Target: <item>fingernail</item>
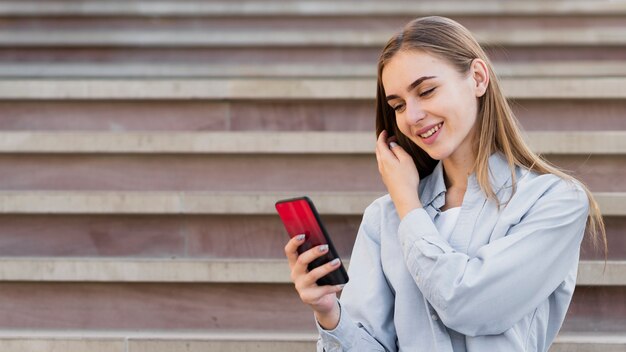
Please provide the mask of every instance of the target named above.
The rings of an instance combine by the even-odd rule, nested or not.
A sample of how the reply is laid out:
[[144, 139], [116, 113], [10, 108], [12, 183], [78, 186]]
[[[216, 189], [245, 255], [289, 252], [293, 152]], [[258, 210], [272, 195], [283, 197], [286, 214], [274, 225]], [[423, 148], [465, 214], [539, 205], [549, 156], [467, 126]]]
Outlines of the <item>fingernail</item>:
[[297, 241], [301, 241], [305, 239], [306, 235], [304, 234], [300, 234], [296, 236], [295, 237]]
[[394, 142], [390, 142], [390, 148], [393, 148], [399, 146]]
[[340, 263], [340, 259], [338, 258], [333, 259], [330, 263], [333, 266], [335, 266], [339, 264]]
[[322, 245], [318, 247], [320, 252], [324, 252], [328, 250], [328, 245]]
[[334, 286], [336, 287], [340, 290], [342, 290], [345, 286], [345, 284], [342, 284]]

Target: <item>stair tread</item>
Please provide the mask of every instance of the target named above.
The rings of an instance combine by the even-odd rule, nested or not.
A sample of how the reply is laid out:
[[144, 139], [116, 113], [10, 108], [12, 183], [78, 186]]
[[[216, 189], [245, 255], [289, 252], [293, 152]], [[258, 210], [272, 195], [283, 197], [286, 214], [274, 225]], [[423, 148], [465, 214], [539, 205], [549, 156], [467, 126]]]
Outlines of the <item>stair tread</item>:
[[434, 13], [442, 15], [462, 15], [466, 16], [479, 15], [508, 15], [512, 16], [529, 15], [573, 15], [577, 14], [594, 15], [614, 15], [626, 13], [626, 9], [622, 3], [611, 1], [595, 1], [591, 3], [580, 1], [559, 2], [497, 1], [442, 1], [430, 3], [399, 1], [378, 2], [370, 1], [343, 1], [339, 2], [323, 1], [277, 1], [187, 2], [161, 1], [157, 2], [145, 1], [124, 2], [120, 1], [80, 1], [4, 1], [0, 6], [0, 15], [25, 16], [51, 16], [55, 15], [92, 16], [112, 15], [117, 16], [152, 16], [156, 15], [179, 16], [262, 16], [266, 15], [313, 16], [327, 15], [334, 16], [391, 15], [428, 15]]
[[[67, 100], [126, 99], [160, 99], [183, 100], [199, 99], [212, 100], [276, 100], [280, 101], [297, 100], [370, 100], [375, 98], [376, 88], [375, 78], [325, 78], [321, 79], [309, 78], [234, 78], [142, 79], [103, 78], [99, 79], [54, 79], [50, 78], [34, 79], [0, 79], [0, 100], [33, 99]], [[561, 78], [547, 77], [503, 77], [502, 88], [507, 97], [513, 99], [626, 99], [626, 77], [596, 77], [592, 78], [570, 77]]]
[[[117, 257], [85, 258], [63, 257], [1, 257], [0, 262], [0, 281], [65, 282], [142, 282], [245, 283], [290, 283], [288, 266], [285, 259], [259, 259], [171, 258], [131, 258]], [[605, 262], [589, 260], [580, 262], [577, 285], [594, 286], [626, 286], [626, 260], [612, 260], [606, 262], [606, 270], [603, 275]], [[349, 268], [350, 260], [343, 260], [344, 265]]]
[[[0, 191], [0, 214], [86, 214], [179, 215], [203, 214], [222, 215], [260, 215], [277, 214], [273, 206], [277, 200], [296, 197], [306, 194], [313, 199], [320, 214], [345, 215], [361, 215], [370, 202], [385, 194], [380, 192], [308, 192], [304, 191], [278, 192], [249, 192], [137, 191], [32, 191]], [[593, 192], [604, 216], [626, 216], [626, 192]]]
[[[86, 28], [81, 30], [62, 30], [56, 29], [34, 30], [5, 30], [0, 33], [0, 46], [9, 46], [13, 48], [21, 46], [31, 46], [52, 47], [56, 46], [77, 47], [110, 46], [117, 47], [221, 47], [263, 46], [272, 47], [302, 47], [317, 46], [340, 47], [382, 47], [395, 31], [387, 30], [318, 30], [314, 31], [292, 30], [203, 30], [194, 29], [190, 30], [145, 30], [131, 29], [95, 30]], [[614, 27], [592, 28], [522, 28], [494, 30], [477, 29], [472, 32], [482, 45], [511, 46], [526, 46], [530, 45], [541, 46], [620, 46], [626, 44], [626, 28]]]
[[[24, 329], [12, 330], [0, 330], [0, 339], [13, 338], [78, 338], [101, 339], [121, 338], [136, 339], [181, 340], [221, 340], [244, 341], [309, 341], [317, 339], [317, 334], [315, 330], [296, 332], [278, 332], [274, 330], [228, 330], [212, 331], [186, 330], [182, 331], [162, 330], [70, 330]], [[557, 342], [616, 343], [626, 344], [626, 333], [622, 332], [575, 332], [561, 331], [556, 339]]]
[[[361, 77], [376, 77], [376, 63], [367, 64], [361, 63], [330, 63], [322, 65], [314, 63], [238, 64], [219, 63], [210, 65], [173, 62], [101, 62], [97, 63], [83, 62], [0, 62], [0, 77], [48, 77], [52, 78], [85, 77], [114, 77], [118, 78], [139, 77], [182, 77], [205, 78], [230, 77], [267, 77], [271, 78], [286, 77], [340, 78]], [[496, 73], [501, 77], [577, 77], [626, 76], [626, 61], [582, 61], [498, 62], [494, 63]]]
[[[317, 131], [295, 132], [288, 131], [208, 132], [177, 132], [155, 131], [147, 132], [71, 131], [67, 132], [15, 131], [0, 132], [0, 153], [69, 153], [73, 154], [92, 153], [115, 153], [150, 154], [165, 153], [188, 154], [358, 154], [374, 154], [375, 136], [373, 132], [351, 132]], [[620, 155], [626, 154], [626, 131], [531, 131], [526, 133], [526, 140], [534, 151], [541, 154], [582, 155], [596, 154], [607, 155], [615, 154]]]

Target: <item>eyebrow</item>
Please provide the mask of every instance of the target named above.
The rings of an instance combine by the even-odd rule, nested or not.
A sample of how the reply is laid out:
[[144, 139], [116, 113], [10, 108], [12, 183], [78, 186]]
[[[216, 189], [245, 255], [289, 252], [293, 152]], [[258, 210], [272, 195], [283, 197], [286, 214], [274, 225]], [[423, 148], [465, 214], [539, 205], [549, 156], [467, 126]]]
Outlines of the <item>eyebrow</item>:
[[[436, 76], [424, 76], [417, 79], [413, 82], [407, 87], [407, 92], [411, 91], [417, 87], [424, 81], [429, 79], [436, 78]], [[390, 95], [386, 97], [387, 102], [388, 101], [394, 99], [401, 98], [397, 95]]]

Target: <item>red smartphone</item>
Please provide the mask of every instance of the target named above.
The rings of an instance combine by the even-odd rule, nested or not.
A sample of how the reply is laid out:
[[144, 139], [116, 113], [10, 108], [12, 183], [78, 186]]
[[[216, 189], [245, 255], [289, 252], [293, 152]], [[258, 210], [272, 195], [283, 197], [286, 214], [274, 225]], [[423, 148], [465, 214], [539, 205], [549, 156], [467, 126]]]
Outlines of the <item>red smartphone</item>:
[[[304, 243], [298, 247], [298, 253], [300, 254], [312, 248], [320, 245], [327, 244], [329, 248], [328, 252], [324, 255], [317, 258], [308, 265], [309, 271], [328, 262], [339, 257], [331, 241], [311, 200], [307, 196], [297, 198], [281, 200], [275, 203], [276, 209], [287, 231], [290, 239], [300, 234], [305, 234], [306, 238]], [[315, 282], [320, 286], [325, 285], [336, 285], [348, 283], [348, 276], [343, 264], [338, 268]]]

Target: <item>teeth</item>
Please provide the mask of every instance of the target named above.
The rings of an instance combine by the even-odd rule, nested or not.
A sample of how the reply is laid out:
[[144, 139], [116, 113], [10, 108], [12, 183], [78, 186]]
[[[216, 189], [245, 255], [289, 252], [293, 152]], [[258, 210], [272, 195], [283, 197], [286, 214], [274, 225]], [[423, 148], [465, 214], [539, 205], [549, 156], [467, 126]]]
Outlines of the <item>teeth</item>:
[[428, 131], [422, 134], [420, 134], [420, 137], [424, 138], [428, 138], [429, 137], [433, 134], [438, 131], [442, 124], [439, 124]]

